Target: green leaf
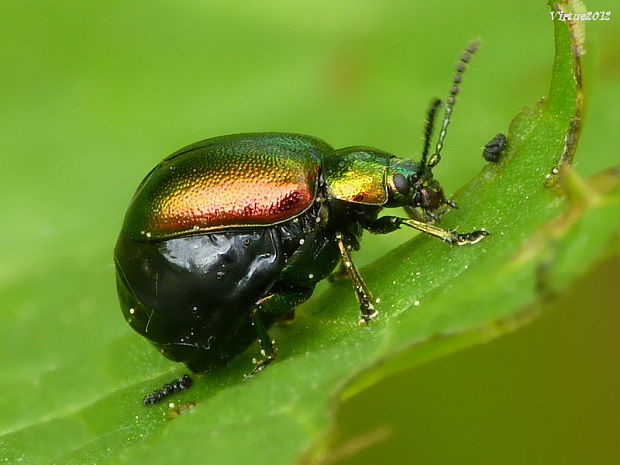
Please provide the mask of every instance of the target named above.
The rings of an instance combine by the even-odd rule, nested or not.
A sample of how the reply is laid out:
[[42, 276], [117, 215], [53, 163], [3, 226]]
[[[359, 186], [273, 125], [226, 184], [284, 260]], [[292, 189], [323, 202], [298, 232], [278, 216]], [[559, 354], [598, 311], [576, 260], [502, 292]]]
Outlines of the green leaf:
[[[511, 124], [508, 150], [499, 163], [489, 165], [453, 197], [462, 208], [445, 215], [441, 224], [464, 231], [484, 227], [494, 235], [474, 247], [453, 247], [419, 235], [361, 270], [369, 286], [381, 300], [379, 319], [368, 327], [357, 327], [357, 307], [349, 282], [339, 281], [300, 308], [295, 323], [280, 325], [271, 332], [279, 346], [279, 360], [259, 376], [242, 383], [258, 347], [254, 347], [227, 366], [196, 378], [193, 388], [170, 399], [176, 404], [145, 407], [140, 402], [144, 394], [184, 371], [161, 357], [147, 343], [121, 325], [107, 331], [108, 338], [75, 347], [71, 355], [59, 350], [57, 340], [72, 337], [57, 329], [72, 328], [70, 319], [86, 320], [96, 327], [115, 305], [111, 284], [104, 298], [94, 280], [111, 279], [111, 267], [87, 275], [75, 263], [106, 263], [106, 259], [84, 246], [76, 245], [74, 255], [53, 263], [68, 283], [63, 295], [54, 298], [54, 281], [29, 298], [30, 281], [43, 282], [53, 270], [38, 268], [35, 258], [23, 265], [30, 273], [5, 274], [11, 286], [6, 299], [22, 301], [13, 318], [14, 333], [5, 335], [5, 353], [23, 338], [33, 335], [52, 355], [19, 354], [25, 362], [12, 364], [1, 380], [0, 458], [8, 463], [109, 464], [231, 463], [284, 464], [300, 460], [313, 462], [326, 457], [335, 404], [388, 374], [512, 330], [538, 315], [537, 302], [558, 292], [596, 261], [619, 228], [618, 172], [612, 170], [584, 182], [568, 168], [578, 141], [582, 118], [582, 92], [579, 75], [583, 36], [571, 23], [554, 21], [556, 50], [549, 98], [520, 112]], [[79, 305], [67, 308], [64, 303], [72, 292]], [[568, 3], [552, 7], [569, 9]], [[59, 319], [51, 324], [49, 314]]]

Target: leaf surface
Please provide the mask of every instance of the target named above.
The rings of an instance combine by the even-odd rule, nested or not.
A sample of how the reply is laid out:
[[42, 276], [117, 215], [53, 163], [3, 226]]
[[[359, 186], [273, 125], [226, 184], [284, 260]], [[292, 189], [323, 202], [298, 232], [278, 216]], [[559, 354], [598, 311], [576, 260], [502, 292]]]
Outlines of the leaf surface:
[[[37, 374], [34, 366], [15, 371], [16, 381], [7, 376], [2, 380], [0, 455], [7, 463], [110, 464], [230, 463], [285, 464], [298, 460], [319, 461], [326, 453], [335, 404], [388, 374], [512, 330], [537, 316], [537, 302], [558, 292], [599, 258], [618, 229], [618, 172], [610, 170], [585, 182], [570, 170], [583, 116], [579, 66], [582, 35], [575, 32], [570, 23], [554, 21], [556, 52], [548, 98], [520, 112], [511, 123], [508, 149], [499, 163], [489, 164], [452, 198], [462, 207], [443, 216], [442, 226], [467, 231], [484, 227], [493, 235], [474, 247], [452, 247], [428, 237], [417, 236], [360, 270], [380, 300], [380, 317], [370, 327], [357, 327], [357, 306], [349, 283], [341, 280], [299, 308], [295, 323], [280, 325], [271, 331], [279, 346], [279, 360], [255, 378], [242, 383], [242, 376], [249, 371], [256, 346], [222, 369], [197, 377], [191, 390], [173, 397], [174, 407], [164, 404], [145, 408], [140, 402], [144, 394], [184, 372], [182, 368], [163, 359], [146, 342], [124, 329], [108, 342], [73, 358], [48, 365]], [[45, 312], [62, 307], [62, 301], [46, 303], [36, 299], [24, 311], [30, 318], [45, 321]], [[95, 304], [86, 299], [83, 311], [64, 312], [82, 319]], [[27, 282], [17, 282], [16, 292], [25, 292]], [[98, 277], [111, 278], [110, 268]], [[79, 283], [79, 269], [70, 277]], [[72, 269], [68, 262], [59, 268]], [[565, 3], [552, 8], [569, 8]]]

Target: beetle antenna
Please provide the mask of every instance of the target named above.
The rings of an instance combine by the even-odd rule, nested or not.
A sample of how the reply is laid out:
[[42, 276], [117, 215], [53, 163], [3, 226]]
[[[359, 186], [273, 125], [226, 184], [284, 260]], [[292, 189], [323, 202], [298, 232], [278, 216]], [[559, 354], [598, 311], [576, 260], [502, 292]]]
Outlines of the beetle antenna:
[[439, 98], [434, 98], [427, 112], [425, 129], [424, 130], [424, 142], [420, 166], [422, 170], [427, 164], [427, 159], [434, 127], [435, 122], [438, 109], [442, 102]]
[[470, 60], [473, 53], [475, 53], [479, 45], [479, 41], [476, 40], [468, 45], [458, 62], [447, 102], [443, 121], [435, 151], [428, 164], [429, 168], [433, 167], [441, 160], [441, 152], [447, 132], [448, 125], [449, 125], [453, 108], [456, 102], [456, 97], [459, 92], [459, 86], [462, 80], [463, 74], [467, 67], [467, 64]]

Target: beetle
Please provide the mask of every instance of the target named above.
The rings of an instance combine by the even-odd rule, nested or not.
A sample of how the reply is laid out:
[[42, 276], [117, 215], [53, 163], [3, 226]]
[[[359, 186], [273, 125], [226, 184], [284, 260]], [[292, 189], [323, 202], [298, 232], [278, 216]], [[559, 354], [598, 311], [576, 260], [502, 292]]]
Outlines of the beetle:
[[[463, 234], [442, 229], [436, 223], [441, 213], [456, 204], [446, 198], [431, 169], [438, 163], [463, 73], [478, 43], [469, 44], [457, 65], [435, 151], [429, 156], [434, 124], [442, 102], [434, 98], [427, 113], [421, 161], [413, 161], [373, 148], [358, 145], [336, 150], [320, 139], [293, 133], [249, 133], [210, 138], [183, 148], [161, 161], [141, 182], [129, 205], [114, 252], [118, 293], [123, 315], [132, 327], [170, 359], [184, 363], [194, 372], [208, 371], [227, 362], [259, 339], [262, 357], [251, 374], [258, 373], [276, 358], [276, 348], [267, 330], [276, 322], [290, 315], [295, 306], [309, 299], [316, 284], [328, 276], [340, 261], [353, 286], [360, 308], [360, 324], [366, 324], [377, 316], [374, 298], [351, 260], [351, 250], [358, 250], [363, 230], [384, 235], [406, 225], [454, 245], [475, 244], [489, 234], [483, 229]], [[377, 216], [384, 208], [404, 207], [411, 217]], [[156, 395], [149, 399], [155, 402], [164, 396]]]

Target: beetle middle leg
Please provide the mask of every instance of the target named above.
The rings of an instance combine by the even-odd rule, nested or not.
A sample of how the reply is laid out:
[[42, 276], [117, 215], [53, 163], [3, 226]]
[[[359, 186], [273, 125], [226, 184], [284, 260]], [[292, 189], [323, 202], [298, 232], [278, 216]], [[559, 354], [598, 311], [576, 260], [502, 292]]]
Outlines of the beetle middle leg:
[[347, 246], [341, 233], [336, 233], [336, 239], [337, 245], [342, 258], [342, 262], [347, 273], [353, 284], [356, 297], [360, 305], [361, 317], [359, 324], [363, 325], [374, 319], [378, 315], [378, 311], [374, 308], [373, 301], [373, 297], [369, 289], [363, 280], [352, 260]]
[[478, 230], [467, 233], [460, 233], [443, 229], [435, 225], [414, 219], [405, 219], [393, 216], [384, 216], [365, 226], [371, 233], [383, 234], [395, 231], [403, 225], [413, 228], [438, 238], [448, 243], [457, 245], [476, 244], [491, 234], [485, 230]]

